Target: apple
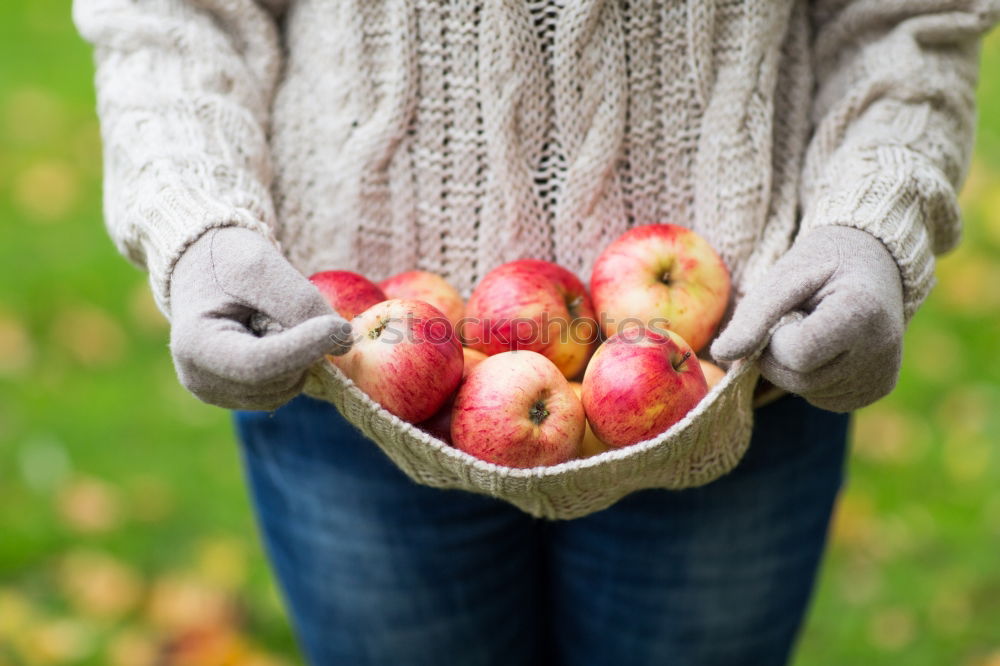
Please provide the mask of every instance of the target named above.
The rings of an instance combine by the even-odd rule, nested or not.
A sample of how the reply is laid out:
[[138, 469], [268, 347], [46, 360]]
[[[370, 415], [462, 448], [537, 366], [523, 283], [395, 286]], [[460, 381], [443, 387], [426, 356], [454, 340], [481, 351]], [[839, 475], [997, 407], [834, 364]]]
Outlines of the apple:
[[[585, 433], [580, 446], [578, 457], [585, 458], [602, 453], [610, 449], [608, 446], [595, 435], [588, 421], [585, 425]], [[570, 385], [577, 397], [582, 399], [582, 383], [570, 381]]]
[[414, 423], [424, 421], [436, 413], [454, 392], [461, 380], [464, 362], [462, 348], [447, 317], [431, 305], [417, 300], [390, 299], [372, 306], [351, 320], [354, 344], [345, 355], [327, 357], [363, 391], [387, 410], [402, 419]]
[[375, 284], [360, 274], [349, 271], [329, 270], [313, 274], [309, 279], [319, 290], [330, 304], [333, 309], [346, 319], [350, 320], [374, 304], [387, 300], [386, 294]]
[[724, 378], [726, 373], [723, 369], [711, 362], [703, 359], [699, 359], [699, 363], [706, 380], [709, 391]]
[[520, 349], [538, 352], [551, 360], [566, 377], [576, 377], [584, 368], [599, 339], [599, 330], [591, 300], [582, 282], [568, 270], [550, 262], [532, 259], [523, 259], [504, 264], [489, 272], [474, 290], [467, 304], [465, 321], [461, 334], [467, 345], [491, 355]]
[[649, 439], [663, 432], [680, 419], [704, 397], [708, 390], [706, 379], [692, 349], [682, 337], [672, 331], [650, 329], [636, 324], [611, 337], [599, 347], [587, 367], [583, 382], [582, 401], [590, 424], [595, 434], [609, 446], [619, 448]]
[[[439, 410], [429, 419], [419, 424], [420, 428], [435, 437], [451, 444], [451, 422], [455, 394], [453, 394]], [[486, 354], [467, 347], [463, 347], [464, 364], [462, 374], [463, 382], [469, 373], [478, 363], [487, 358]]]
[[726, 265], [706, 240], [691, 230], [672, 224], [650, 224], [636, 227], [626, 232], [609, 245], [595, 261], [591, 279], [591, 292], [606, 338], [621, 331], [628, 321], [637, 321], [648, 327], [675, 331], [696, 351], [702, 349], [712, 337], [727, 307], [731, 288], [730, 277]]
[[378, 285], [385, 293], [388, 298], [396, 298], [422, 300], [431, 304], [445, 314], [457, 330], [464, 315], [465, 305], [457, 290], [442, 277], [434, 273], [420, 270], [412, 270], [401, 273], [382, 281]]
[[463, 383], [456, 396], [451, 429], [452, 441], [455, 447], [481, 459], [503, 466], [524, 468], [557, 464], [576, 457], [584, 433], [585, 419], [582, 404], [559, 369], [546, 357], [534, 351], [518, 350], [492, 355], [478, 364]]

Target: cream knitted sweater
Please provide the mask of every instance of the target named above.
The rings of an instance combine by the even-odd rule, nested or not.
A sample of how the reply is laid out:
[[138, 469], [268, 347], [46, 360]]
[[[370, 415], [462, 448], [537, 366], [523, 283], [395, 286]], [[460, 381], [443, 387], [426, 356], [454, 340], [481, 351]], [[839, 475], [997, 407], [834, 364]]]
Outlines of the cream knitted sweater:
[[170, 316], [170, 271], [185, 248], [211, 226], [240, 225], [269, 236], [303, 274], [329, 268], [354, 269], [376, 280], [410, 267], [439, 272], [467, 295], [486, 271], [505, 261], [527, 256], [554, 260], [588, 279], [593, 260], [608, 242], [634, 224], [668, 221], [694, 228], [718, 249], [732, 270], [736, 300], [784, 253], [801, 228], [849, 224], [882, 239], [901, 269], [907, 320], [932, 288], [934, 256], [955, 246], [961, 227], [955, 192], [964, 174], [972, 145], [979, 36], [998, 19], [994, 0], [434, 0], [75, 0], [73, 13], [80, 32], [95, 45], [100, 116], [104, 140], [106, 225], [120, 252], [148, 271], [157, 303]]

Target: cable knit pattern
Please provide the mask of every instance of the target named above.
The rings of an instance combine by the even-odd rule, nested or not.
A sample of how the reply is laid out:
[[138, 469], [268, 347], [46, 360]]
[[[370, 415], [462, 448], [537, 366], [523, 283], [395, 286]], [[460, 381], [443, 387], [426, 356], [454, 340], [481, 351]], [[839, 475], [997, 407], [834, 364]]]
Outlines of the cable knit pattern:
[[148, 270], [159, 305], [169, 315], [169, 271], [187, 244], [211, 226], [242, 225], [274, 237], [295, 266], [305, 273], [332, 267], [355, 269], [377, 280], [405, 268], [422, 268], [444, 274], [466, 296], [484, 273], [501, 262], [528, 256], [555, 260], [587, 279], [595, 257], [609, 240], [634, 224], [666, 220], [694, 228], [717, 247], [733, 272], [736, 301], [787, 248], [801, 225], [843, 224], [869, 230], [889, 247], [904, 277], [907, 318], [915, 311], [933, 285], [933, 256], [952, 247], [960, 234], [955, 192], [968, 162], [973, 128], [978, 36], [996, 20], [996, 0], [845, 0], [752, 2], [740, 0], [378, 0], [255, 2], [248, 0], [75, 0], [75, 17], [82, 34], [96, 45], [100, 112], [105, 142], [107, 227], [122, 253]]
[[[148, 271], [158, 306], [170, 317], [170, 272], [183, 250], [210, 227], [240, 225], [269, 237], [302, 274], [333, 268], [356, 270], [375, 280], [412, 267], [438, 272], [467, 296], [481, 277], [501, 263], [526, 256], [557, 261], [587, 280], [595, 258], [610, 240], [635, 224], [670, 221], [694, 229], [711, 241], [732, 271], [734, 306], [788, 249], [800, 230], [824, 225], [856, 226], [881, 240], [900, 268], [908, 320], [933, 287], [934, 256], [953, 247], [961, 234], [956, 192], [971, 156], [979, 38], [1000, 17], [1000, 0], [260, 0], [74, 0], [74, 17], [83, 36], [95, 45], [99, 112], [104, 140], [106, 226], [122, 254]], [[734, 467], [749, 440], [757, 365], [749, 360], [729, 370], [726, 381], [686, 419], [655, 441], [548, 470], [517, 472], [476, 464], [381, 410], [332, 368], [318, 369], [306, 392], [333, 401], [416, 480], [504, 496], [538, 516], [571, 517], [605, 506], [632, 489], [703, 484]]]

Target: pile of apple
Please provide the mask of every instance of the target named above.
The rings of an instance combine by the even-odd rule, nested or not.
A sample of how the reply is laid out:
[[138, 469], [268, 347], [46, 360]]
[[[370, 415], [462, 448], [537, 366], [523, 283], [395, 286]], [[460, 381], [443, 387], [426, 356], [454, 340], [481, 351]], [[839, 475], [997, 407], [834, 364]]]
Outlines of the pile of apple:
[[439, 276], [425, 271], [407, 271], [377, 284], [349, 271], [323, 271], [310, 278], [338, 312], [353, 323], [354, 344], [346, 355], [327, 358], [388, 411], [465, 452], [492, 463], [516, 468], [551, 465], [644, 441], [663, 432], [687, 414], [725, 374], [720, 368], [695, 356], [713, 336], [729, 301], [730, 277], [724, 262], [703, 238], [683, 227], [665, 223], [634, 227], [608, 246], [594, 264], [589, 292], [573, 273], [553, 263], [526, 258], [501, 265], [483, 277], [465, 305], [456, 289]]

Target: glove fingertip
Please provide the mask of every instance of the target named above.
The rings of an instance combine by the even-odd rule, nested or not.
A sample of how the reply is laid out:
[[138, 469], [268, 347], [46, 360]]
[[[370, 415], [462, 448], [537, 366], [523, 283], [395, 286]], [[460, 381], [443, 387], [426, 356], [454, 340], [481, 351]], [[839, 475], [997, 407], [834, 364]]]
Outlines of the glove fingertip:
[[348, 352], [353, 345], [354, 329], [350, 322], [337, 317], [338, 321], [331, 326], [328, 337], [334, 346], [327, 352], [338, 357]]
[[354, 329], [350, 323], [337, 314], [331, 314], [312, 318], [299, 325], [300, 327], [307, 326], [310, 332], [307, 336], [310, 340], [316, 351], [325, 354], [341, 355], [345, 353], [352, 347], [354, 340]]
[[754, 340], [743, 338], [738, 338], [735, 336], [723, 334], [710, 346], [710, 351], [713, 358], [720, 361], [734, 361], [745, 357], [750, 354], [754, 347]]

